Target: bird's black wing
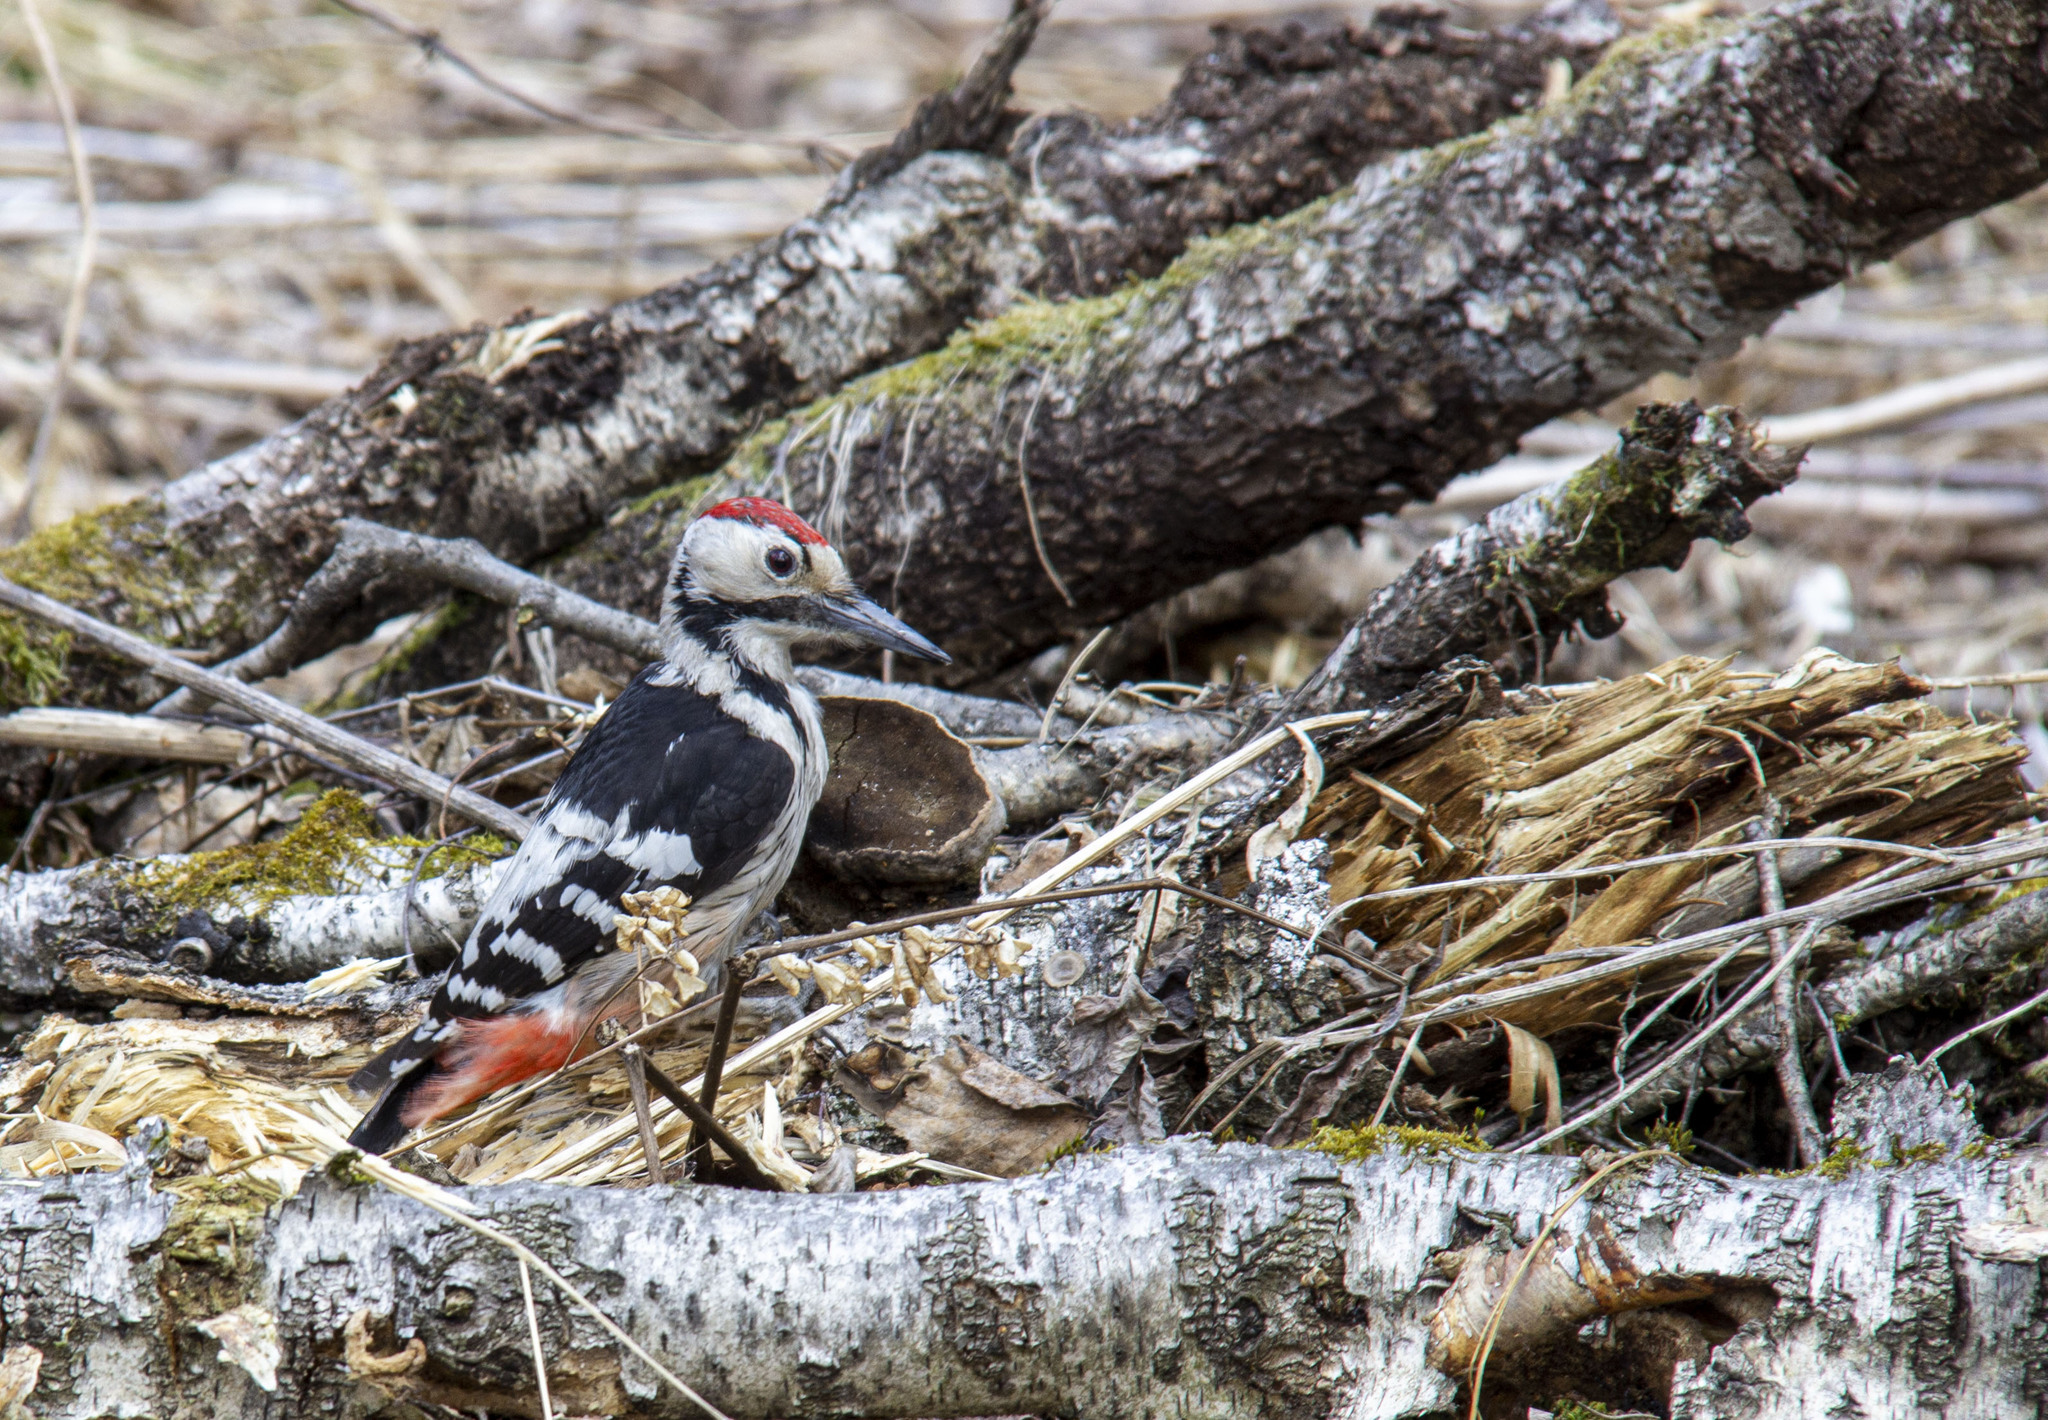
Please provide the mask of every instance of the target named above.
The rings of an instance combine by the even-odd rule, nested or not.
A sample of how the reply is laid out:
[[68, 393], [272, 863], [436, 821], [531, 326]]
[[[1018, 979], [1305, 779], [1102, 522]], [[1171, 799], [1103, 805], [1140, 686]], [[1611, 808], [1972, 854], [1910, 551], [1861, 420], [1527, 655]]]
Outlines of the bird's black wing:
[[418, 1030], [367, 1066], [352, 1083], [367, 1090], [434, 1055], [450, 1036], [451, 1020], [494, 1015], [559, 984], [585, 962], [613, 946], [621, 895], [668, 884], [698, 899], [730, 881], [742, 870], [787, 805], [796, 773], [789, 754], [688, 684], [664, 684], [650, 668], [638, 675], [596, 724], [553, 789], [534, 828], [502, 877]]

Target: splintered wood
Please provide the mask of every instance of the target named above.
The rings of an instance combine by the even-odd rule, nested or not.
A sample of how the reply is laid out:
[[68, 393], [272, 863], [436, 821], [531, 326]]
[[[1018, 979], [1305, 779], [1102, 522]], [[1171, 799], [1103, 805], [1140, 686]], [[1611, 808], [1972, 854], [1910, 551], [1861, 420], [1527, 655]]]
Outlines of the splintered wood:
[[[1436, 1020], [1500, 1020], [1523, 1045], [1525, 1086], [1544, 1073], [1548, 1037], [1567, 1027], [1614, 1023], [1626, 1004], [1675, 992], [1716, 958], [1706, 950], [1551, 994], [1489, 1006], [1488, 997], [1562, 973], [1586, 950], [1621, 951], [1755, 918], [1761, 893], [1754, 856], [1740, 853], [1534, 883], [1467, 885], [1468, 878], [1589, 869], [1699, 848], [1740, 848], [1755, 836], [1806, 841], [1775, 851], [1787, 903], [1812, 902], [1899, 862], [1898, 846], [1945, 849], [1984, 840], [2026, 803], [2016, 766], [2025, 752], [2004, 723], [1958, 719], [1925, 700], [1929, 687], [1894, 664], [1862, 665], [1819, 650], [1776, 679], [1732, 671], [1727, 662], [1685, 657], [1631, 678], [1568, 691], [1518, 693], [1521, 712], [1471, 722], [1372, 775], [1335, 765], [1297, 834], [1331, 844], [1330, 902], [1375, 966], [1411, 974], [1412, 989], [1470, 987], [1478, 1001]], [[344, 1083], [378, 1046], [416, 1021], [418, 991], [372, 984], [394, 961], [364, 962], [329, 987], [234, 986], [104, 950], [70, 963], [73, 988], [129, 996], [117, 1019], [93, 1026], [53, 1014], [22, 1046], [20, 1058], [0, 1079], [0, 1171], [33, 1174], [121, 1166], [121, 1140], [146, 1116], [165, 1116], [195, 1167], [242, 1168], [287, 1187], [323, 1152], [305, 1133], [307, 1123], [344, 1133], [362, 1108]], [[486, 1105], [428, 1138], [425, 1148], [466, 1183], [544, 1176], [575, 1184], [629, 1183], [644, 1176], [637, 1149], [612, 1143], [630, 1109], [624, 1072], [612, 1064], [564, 1073], [509, 1109]], [[843, 1142], [823, 1114], [793, 1105], [820, 1081], [821, 1061], [794, 1047], [725, 1078], [715, 1112], [784, 1186], [801, 1188]], [[709, 1017], [683, 1025], [652, 1058], [674, 1078], [687, 1081], [704, 1066]], [[735, 1040], [764, 1040], [794, 1018], [793, 1003], [779, 995], [745, 997]], [[1763, 938], [1724, 951], [1721, 970], [1746, 973], [1770, 951]], [[928, 1160], [857, 1150], [859, 1178]], [[686, 1133], [679, 1117], [664, 1112], [656, 1128], [665, 1157], [680, 1158]], [[1374, 895], [1433, 884], [1445, 891], [1374, 900]]]
[[[1685, 656], [1643, 674], [1567, 695], [1533, 712], [1471, 723], [1377, 776], [1341, 775], [1314, 802], [1304, 832], [1330, 841], [1332, 906], [1392, 890], [1483, 876], [1554, 872], [1743, 842], [1765, 818], [1767, 794], [1786, 818], [1781, 837], [1858, 838], [1916, 846], [1961, 845], [1986, 839], [2025, 795], [2016, 768], [2026, 753], [2004, 723], [1961, 720], [1922, 700], [1929, 687], [1894, 664], [1862, 665], [1819, 651], [1774, 680], [1736, 674], [1723, 662]], [[1380, 963], [1399, 969], [1427, 962], [1422, 987], [1476, 968], [1528, 960], [1528, 971], [1495, 977], [1487, 989], [1501, 991], [1562, 969], [1541, 959], [1578, 948], [1640, 945], [1755, 916], [1759, 895], [1756, 865], [1746, 857], [1636, 867], [1612, 876], [1460, 890], [1357, 905], [1341, 920], [1374, 941]], [[1820, 846], [1779, 850], [1779, 871], [1789, 905], [1814, 900], [1882, 869], [1897, 856]], [[1613, 1019], [1628, 988], [1605, 982], [1572, 994], [1506, 1006], [1498, 1016], [1537, 1033]], [[1656, 978], [1633, 983], [1644, 994], [1675, 985], [1708, 958], [1665, 963]]]

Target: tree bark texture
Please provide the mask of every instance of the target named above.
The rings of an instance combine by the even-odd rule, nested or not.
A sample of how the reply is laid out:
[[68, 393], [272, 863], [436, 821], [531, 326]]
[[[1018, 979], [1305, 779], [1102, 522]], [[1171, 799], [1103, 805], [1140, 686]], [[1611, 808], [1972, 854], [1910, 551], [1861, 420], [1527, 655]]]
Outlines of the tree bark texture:
[[[335, 544], [340, 518], [355, 516], [443, 536], [468, 536], [522, 564], [567, 546], [601, 524], [625, 498], [717, 470], [738, 441], [760, 423], [857, 375], [933, 348], [970, 318], [995, 314], [1027, 294], [1050, 299], [1159, 269], [1198, 234], [1288, 209], [1332, 190], [1381, 155], [1467, 133], [1536, 102], [1552, 59], [1586, 67], [1617, 31], [1603, 10], [1492, 36], [1461, 33], [1437, 18], [1402, 12], [1351, 32], [1226, 35], [1160, 111], [1115, 127], [1064, 117], [1017, 132], [1002, 100], [1041, 10], [1023, 6], [962, 84], [929, 102], [898, 141], [856, 163], [816, 215], [707, 273], [606, 310], [442, 335], [400, 346], [365, 383], [267, 440], [178, 480], [157, 496], [47, 532], [0, 560], [0, 572], [146, 635], [224, 658], [263, 640]], [[0, 693], [10, 704], [46, 700], [69, 675], [69, 702], [132, 708], [162, 692], [127, 666], [70, 654], [67, 643], [15, 630], [0, 664]], [[375, 581], [311, 653], [345, 642], [421, 599], [417, 582]], [[627, 583], [658, 576], [673, 538], [627, 542]], [[600, 578], [585, 588], [612, 601]]]
[[[2007, 0], [1871, 5], [1841, 1], [1667, 28], [1619, 45], [1561, 101], [1470, 138], [1371, 167], [1347, 189], [1275, 220], [1199, 244], [1158, 278], [1097, 299], [1021, 307], [961, 334], [945, 350], [867, 378], [760, 431], [728, 465], [729, 484], [791, 499], [846, 549], [854, 572], [956, 656], [948, 675], [969, 680], [1327, 526], [1433, 496], [1454, 474], [1495, 462], [1532, 426], [1733, 349], [1792, 303], [1960, 216], [2039, 184], [2048, 119], [2039, 9]], [[586, 557], [672, 541], [690, 509], [682, 497], [619, 519]]]
[[1542, 679], [1543, 659], [1559, 637], [1577, 628], [1592, 636], [1610, 635], [1621, 625], [1607, 602], [1606, 588], [1618, 575], [1652, 566], [1681, 567], [1695, 539], [1711, 538], [1730, 546], [1748, 535], [1747, 505], [1789, 484], [1798, 460], [1757, 444], [1744, 421], [1725, 407], [1703, 412], [1689, 403], [1645, 406], [1622, 435], [1618, 448], [1561, 483], [1523, 495], [1435, 547], [1375, 596], [1319, 669], [1291, 700], [1286, 714], [1307, 715], [1381, 704], [1413, 688], [1452, 655], [1472, 654], [1491, 661], [1505, 680]]
[[433, 970], [454, 955], [506, 864], [492, 853], [386, 837], [359, 798], [335, 792], [315, 802], [283, 837], [213, 852], [135, 860], [105, 859], [73, 869], [36, 872], [0, 871], [0, 1001], [15, 1009], [66, 994], [66, 961], [105, 947], [134, 951], [154, 960], [182, 960], [171, 948], [192, 938], [187, 968], [241, 982], [298, 982], [354, 957], [411, 955]]
[[[1350, 1164], [1321, 1153], [1179, 1143], [1080, 1157], [1014, 1182], [809, 1198], [680, 1185], [621, 1191], [524, 1185], [465, 1190], [484, 1218], [536, 1249], [677, 1373], [730, 1415], [947, 1416], [1026, 1413], [1180, 1417], [1424, 1417], [1462, 1410], [1458, 1382], [1429, 1363], [1470, 1349], [1471, 1325], [1440, 1305], [1448, 1272], [1485, 1285], [1588, 1175], [1578, 1159], [1407, 1153], [1392, 1145]], [[1488, 1394], [1541, 1402], [1546, 1376], [1616, 1400], [1660, 1388], [1689, 1420], [1865, 1414], [1988, 1417], [2031, 1413], [2042, 1386], [2048, 1165], [2031, 1149], [2006, 1158], [1858, 1168], [1842, 1176], [1725, 1178], [1667, 1160], [1624, 1171], [1563, 1215], [1543, 1267], [1544, 1300], [1506, 1329], [1489, 1362]], [[120, 1413], [257, 1417], [399, 1413], [392, 1400], [538, 1415], [526, 1318], [512, 1256], [412, 1200], [315, 1176], [267, 1215], [255, 1191], [198, 1179], [153, 1193], [140, 1163], [123, 1176], [78, 1176], [0, 1188], [11, 1247], [0, 1266], [10, 1343], [42, 1351], [42, 1378], [29, 1403], [46, 1420]], [[536, 1277], [539, 1326], [557, 1413], [683, 1416], [697, 1413]], [[259, 1346], [218, 1345], [195, 1326], [238, 1309], [247, 1335], [275, 1326], [274, 1391], [231, 1357], [266, 1360]], [[1578, 1325], [1660, 1294], [1690, 1301], [1615, 1317], [1606, 1341], [1575, 1335]]]

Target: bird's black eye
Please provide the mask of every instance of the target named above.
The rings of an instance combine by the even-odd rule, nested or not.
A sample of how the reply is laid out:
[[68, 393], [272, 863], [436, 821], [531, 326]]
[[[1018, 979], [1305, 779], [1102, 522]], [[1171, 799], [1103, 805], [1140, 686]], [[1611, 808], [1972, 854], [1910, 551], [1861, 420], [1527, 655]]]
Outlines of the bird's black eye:
[[765, 563], [769, 572], [777, 578], [786, 578], [796, 570], [797, 562], [796, 555], [787, 548], [778, 546], [770, 549], [766, 554]]

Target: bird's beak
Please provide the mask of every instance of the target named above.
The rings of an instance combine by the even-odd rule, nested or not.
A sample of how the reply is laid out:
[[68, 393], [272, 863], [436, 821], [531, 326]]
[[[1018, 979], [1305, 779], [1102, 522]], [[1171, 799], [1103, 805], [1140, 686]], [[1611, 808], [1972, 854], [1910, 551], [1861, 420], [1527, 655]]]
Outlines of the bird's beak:
[[823, 629], [855, 637], [883, 648], [943, 664], [951, 662], [951, 657], [938, 646], [864, 595], [856, 592], [849, 596], [827, 596], [819, 598], [813, 611]]

